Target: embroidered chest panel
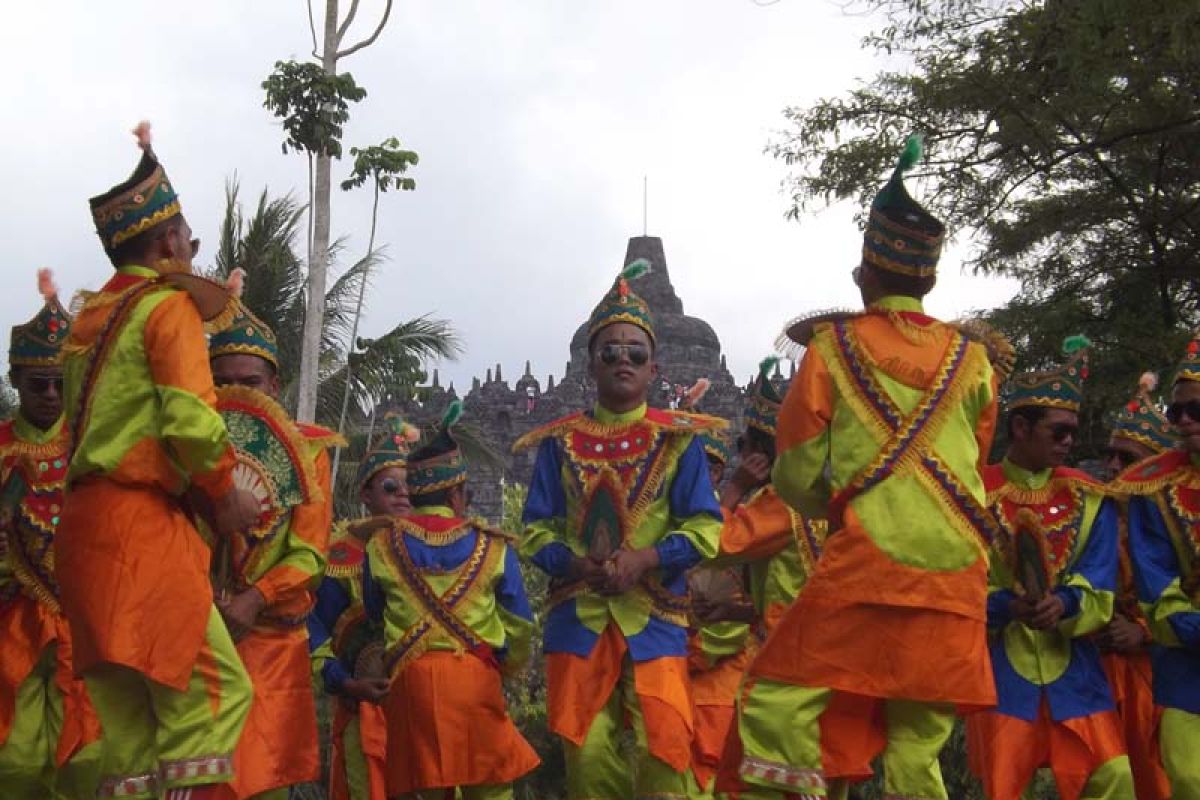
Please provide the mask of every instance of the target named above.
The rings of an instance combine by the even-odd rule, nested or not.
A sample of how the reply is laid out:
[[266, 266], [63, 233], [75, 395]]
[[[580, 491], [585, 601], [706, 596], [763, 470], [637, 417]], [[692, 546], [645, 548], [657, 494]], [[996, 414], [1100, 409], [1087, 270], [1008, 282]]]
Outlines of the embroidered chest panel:
[[14, 574], [24, 589], [54, 610], [58, 610], [58, 587], [54, 577], [54, 533], [59, 522], [67, 467], [67, 458], [63, 448], [44, 445], [31, 445], [26, 448], [19, 445], [4, 457], [4, 471], [7, 476], [3, 493], [3, 506], [0, 521], [6, 531], [6, 554]]
[[1012, 549], [1019, 529], [1018, 515], [1032, 514], [1037, 524], [1023, 528], [1036, 537], [1044, 558], [1047, 576], [1058, 577], [1068, 570], [1075, 558], [1085, 510], [1084, 492], [1081, 486], [1073, 482], [1052, 480], [1040, 490], [1020, 490], [1007, 483], [999, 492], [989, 497], [990, 505], [1001, 531], [1001, 544], [1009, 560], [1009, 566], [1015, 570], [1015, 556]]
[[1195, 593], [1200, 587], [1200, 483], [1195, 480], [1184, 480], [1165, 487], [1156, 500], [1168, 522], [1168, 526], [1181, 549], [1190, 554], [1190, 573], [1186, 578], [1187, 589]]
[[627, 540], [637, 528], [648, 507], [663, 494], [669, 467], [680, 454], [685, 437], [645, 420], [625, 426], [580, 426], [559, 436], [571, 478], [567, 491], [579, 499], [577, 519], [571, 529], [589, 551], [599, 557], [605, 557]]

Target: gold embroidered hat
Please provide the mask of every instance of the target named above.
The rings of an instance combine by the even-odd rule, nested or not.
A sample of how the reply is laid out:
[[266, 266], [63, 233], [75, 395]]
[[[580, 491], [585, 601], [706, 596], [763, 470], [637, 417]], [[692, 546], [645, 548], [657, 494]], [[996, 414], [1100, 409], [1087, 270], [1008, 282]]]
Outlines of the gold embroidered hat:
[[44, 300], [43, 308], [29, 322], [11, 328], [9, 356], [10, 367], [23, 366], [52, 366], [61, 363], [62, 354], [61, 349], [70, 330], [71, 318], [59, 301], [51, 270], [44, 268], [38, 270], [38, 289]]
[[1175, 430], [1151, 395], [1158, 383], [1158, 377], [1152, 372], [1146, 372], [1140, 377], [1138, 388], [1132, 399], [1118, 412], [1114, 421], [1112, 435], [1128, 439], [1146, 446], [1156, 454], [1164, 452], [1174, 447], [1176, 440]]
[[427, 443], [409, 456], [408, 461], [407, 481], [411, 497], [418, 497], [465, 483], [467, 479], [467, 465], [451, 429], [463, 415], [463, 405], [460, 400], [453, 400], [443, 416], [436, 435]]
[[613, 286], [593, 311], [589, 320], [588, 337], [590, 342], [599, 331], [610, 325], [622, 322], [632, 324], [644, 330], [652, 342], [656, 341], [652, 314], [647, 303], [630, 289], [629, 282], [649, 273], [651, 269], [650, 262], [645, 259], [636, 259], [626, 266], [619, 275]]
[[235, 310], [230, 321], [211, 333], [209, 340], [209, 351], [210, 359], [225, 355], [252, 355], [267, 360], [278, 372], [279, 366], [278, 358], [279, 352], [276, 338], [271, 328], [257, 318], [239, 299], [235, 298], [230, 301], [234, 306]]
[[1200, 330], [1194, 332], [1185, 350], [1184, 357], [1178, 368], [1175, 381], [1187, 380], [1200, 382]]
[[388, 412], [384, 421], [386, 431], [371, 447], [363, 457], [358, 470], [357, 483], [360, 488], [366, 485], [376, 474], [390, 467], [407, 468], [410, 448], [420, 439], [420, 430], [408, 423], [396, 412]]
[[909, 137], [892, 175], [873, 201], [864, 234], [863, 261], [877, 268], [902, 275], [921, 278], [935, 275], [945, 236], [945, 225], [911, 197], [904, 184], [903, 175], [921, 160], [923, 154], [920, 136]]
[[95, 227], [106, 252], [110, 252], [119, 245], [181, 213], [179, 198], [151, 147], [150, 122], [143, 121], [133, 130], [143, 154], [132, 175], [124, 182], [89, 200]]
[[1027, 406], [1063, 409], [1078, 412], [1082, 401], [1082, 385], [1088, 375], [1087, 352], [1091, 342], [1083, 334], [1066, 337], [1063, 344], [1063, 352], [1069, 359], [1057, 369], [1022, 373], [1012, 377], [1005, 399], [1005, 408], [1009, 410]]

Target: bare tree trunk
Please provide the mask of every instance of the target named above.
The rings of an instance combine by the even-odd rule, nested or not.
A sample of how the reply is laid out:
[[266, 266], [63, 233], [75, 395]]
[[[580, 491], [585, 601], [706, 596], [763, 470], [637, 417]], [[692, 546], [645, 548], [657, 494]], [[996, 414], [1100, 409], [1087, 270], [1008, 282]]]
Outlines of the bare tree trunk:
[[[331, 221], [331, 155], [321, 152], [316, 155], [313, 207], [313, 244], [307, 283], [307, 293], [298, 390], [297, 419], [302, 422], [314, 421], [319, 383], [319, 364], [324, 314]], [[338, 0], [327, 0], [323, 41], [322, 65], [327, 75], [335, 75], [338, 55]]]

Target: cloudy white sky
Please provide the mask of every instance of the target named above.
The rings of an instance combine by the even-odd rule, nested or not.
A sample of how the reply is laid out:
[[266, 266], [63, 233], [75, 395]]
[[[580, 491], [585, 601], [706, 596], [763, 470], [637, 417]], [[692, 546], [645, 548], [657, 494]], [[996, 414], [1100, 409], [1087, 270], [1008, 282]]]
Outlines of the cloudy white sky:
[[[835, 207], [797, 222], [784, 221], [783, 166], [762, 152], [786, 106], [845, 91], [881, 67], [858, 42], [873, 20], [846, 14], [826, 0], [784, 0], [764, 7], [750, 0], [399, 0], [379, 42], [342, 63], [369, 92], [346, 127], [345, 146], [374, 144], [393, 134], [420, 155], [416, 192], [384, 196], [378, 234], [391, 253], [370, 294], [364, 334], [380, 333], [398, 320], [428, 313], [452, 320], [468, 348], [458, 363], [441, 365], [442, 375], [462, 389], [497, 361], [514, 380], [528, 358], [540, 380], [563, 371], [569, 338], [621, 266], [627, 238], [642, 233], [642, 178], [649, 179], [649, 234], [663, 237], [674, 283], [689, 313], [707, 319], [718, 332], [736, 377], [748, 377], [786, 319], [810, 309], [856, 302], [848, 274], [861, 243], [849, 207]], [[142, 117], [154, 121], [155, 148], [179, 190], [191, 225], [205, 242], [200, 261], [210, 259], [221, 215], [225, 180], [237, 173], [245, 194], [303, 192], [306, 174], [302, 158], [280, 153], [281, 130], [262, 105], [261, 83], [277, 59], [306, 58], [311, 44], [302, 0], [171, 2], [74, 0], [68, 3], [23, 3], [9, 11], [0, 62], [6, 145], [0, 153], [0, 237], [5, 249], [0, 325], [25, 321], [38, 306], [34, 274], [38, 266], [53, 266], [65, 294], [101, 284], [110, 272], [91, 227], [86, 199], [127, 176], [138, 156], [128, 129]], [[1006, 283], [961, 275], [955, 249], [947, 257], [929, 308], [942, 317], [999, 303], [1012, 291]], [[366, 245], [371, 199], [365, 190], [335, 194], [333, 228], [359, 253]], [[377, 18], [383, 0], [363, 0], [358, 31]], [[339, 181], [350, 166], [335, 164]]]

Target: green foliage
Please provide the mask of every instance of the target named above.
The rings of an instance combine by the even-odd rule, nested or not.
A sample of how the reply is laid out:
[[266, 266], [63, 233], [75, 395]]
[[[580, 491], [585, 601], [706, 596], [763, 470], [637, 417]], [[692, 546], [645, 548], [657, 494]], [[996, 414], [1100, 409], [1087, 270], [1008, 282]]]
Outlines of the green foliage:
[[15, 414], [18, 408], [18, 400], [16, 392], [12, 386], [7, 376], [0, 376], [0, 419], [5, 419], [9, 418]]
[[342, 151], [340, 140], [343, 132], [342, 127], [349, 118], [349, 102], [360, 102], [366, 95], [366, 90], [358, 86], [350, 73], [328, 75], [321, 65], [312, 62], [276, 61], [274, 70], [261, 85], [267, 95], [263, 105], [281, 120], [286, 136], [282, 149], [285, 154], [291, 149], [315, 155], [327, 155], [340, 159]]
[[[517, 782], [514, 793], [517, 800], [556, 800], [565, 797], [565, 765], [560, 742], [548, 727], [546, 704], [546, 679], [542, 640], [542, 622], [544, 618], [549, 581], [546, 575], [534, 567], [525, 564], [523, 576], [535, 618], [530, 666], [520, 678], [509, 681], [505, 688], [509, 713], [518, 727], [540, 756], [542, 764], [538, 770]], [[500, 528], [518, 539], [523, 534], [524, 526], [521, 519], [528, 488], [519, 483], [508, 483], [503, 486], [503, 512]]]
[[379, 192], [385, 192], [394, 187], [404, 191], [411, 191], [415, 189], [415, 180], [403, 176], [409, 166], [417, 165], [419, 158], [416, 152], [401, 149], [398, 138], [390, 137], [379, 145], [360, 149], [352, 146], [350, 153], [354, 160], [354, 166], [350, 177], [341, 183], [341, 189], [346, 190], [360, 187], [369, 179], [373, 181]]
[[[792, 217], [835, 199], [857, 198], [866, 209], [910, 133], [923, 133], [926, 158], [911, 174], [915, 193], [954, 230], [970, 232], [969, 266], [978, 272], [1013, 277], [1021, 285], [1017, 297], [989, 319], [1016, 342], [1020, 369], [1051, 363], [1065, 334], [1084, 333], [1094, 342], [1084, 415], [1093, 455], [1106, 437], [1106, 412], [1126, 402], [1143, 370], [1167, 371], [1178, 358], [1186, 331], [1200, 323], [1200, 147], [1200, 68], [1200, 6], [1192, 0], [1082, 0], [1035, 2], [1012, 0], [858, 0], [857, 5], [877, 14], [882, 26], [864, 44], [905, 64], [902, 70], [883, 71], [845, 94], [784, 111], [791, 125], [768, 149], [788, 166]], [[928, 192], [913, 180], [928, 176]]]

